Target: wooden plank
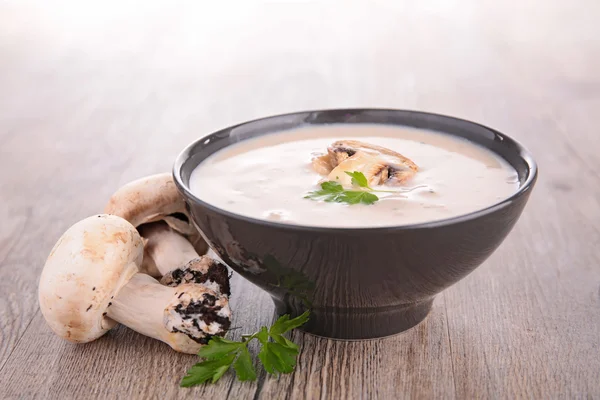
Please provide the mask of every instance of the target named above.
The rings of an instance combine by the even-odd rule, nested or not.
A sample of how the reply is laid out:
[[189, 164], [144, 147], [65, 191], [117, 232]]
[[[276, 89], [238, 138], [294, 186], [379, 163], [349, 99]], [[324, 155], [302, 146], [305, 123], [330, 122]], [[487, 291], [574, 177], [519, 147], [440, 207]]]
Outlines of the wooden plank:
[[[466, 397], [479, 392], [485, 397], [520, 398], [577, 398], [600, 392], [600, 359], [597, 354], [600, 343], [600, 318], [599, 307], [600, 257], [596, 247], [600, 244], [600, 200], [597, 196], [599, 180], [589, 164], [600, 165], [598, 158], [585, 160], [573, 151], [579, 142], [568, 139], [592, 134], [594, 123], [590, 118], [586, 131], [564, 136], [557, 124], [531, 114], [531, 110], [542, 109], [544, 105], [525, 100], [528, 96], [525, 90], [522, 98], [513, 97], [515, 104], [508, 114], [493, 116], [499, 129], [532, 132], [544, 136], [535, 141], [531, 134], [523, 135], [541, 165], [541, 174], [535, 191], [525, 213], [510, 237], [486, 265], [447, 292], [448, 316], [456, 377], [457, 397]], [[565, 100], [577, 105], [578, 99], [574, 96]]]
[[[179, 382], [188, 368], [198, 360], [196, 356], [176, 353], [165, 344], [136, 333], [122, 326], [115, 328], [97, 341], [83, 345], [74, 345], [55, 336], [47, 327], [42, 317], [38, 314], [25, 334], [7, 364], [0, 373], [0, 381], [4, 382], [0, 390], [0, 398], [25, 398], [70, 399], [88, 398], [109, 399], [133, 398], [140, 399], [175, 399], [187, 396], [194, 398], [226, 398], [228, 393], [235, 398], [252, 398], [257, 390], [257, 383], [234, 385], [234, 375], [228, 375], [214, 385], [185, 389], [179, 387]], [[236, 294], [231, 299], [235, 314], [232, 327], [244, 327], [232, 330], [232, 336], [238, 340], [242, 333], [253, 332], [261, 326], [272, 322], [273, 308], [268, 295], [237, 275], [232, 284]]]
[[385, 339], [365, 341], [347, 341], [329, 340], [299, 333], [294, 334], [294, 340], [302, 344], [302, 352], [295, 373], [277, 378], [271, 377], [265, 379], [259, 399], [295, 398], [302, 399], [343, 399], [366, 398], [398, 399], [409, 395], [420, 398], [454, 398], [453, 361], [450, 355], [449, 341], [446, 317], [444, 313], [444, 300], [443, 296], [436, 300], [434, 309], [424, 322], [413, 329]]

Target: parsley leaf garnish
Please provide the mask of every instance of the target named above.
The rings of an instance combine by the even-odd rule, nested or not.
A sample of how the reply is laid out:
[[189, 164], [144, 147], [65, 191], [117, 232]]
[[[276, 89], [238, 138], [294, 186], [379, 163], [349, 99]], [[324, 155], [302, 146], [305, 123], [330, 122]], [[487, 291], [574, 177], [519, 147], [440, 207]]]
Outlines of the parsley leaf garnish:
[[345, 173], [351, 177], [352, 179], [351, 181], [353, 185], [365, 188], [371, 189], [368, 184], [368, 181], [364, 174], [356, 171], [352, 172], [345, 171]]
[[212, 360], [208, 360], [201, 363], [197, 363], [188, 370], [187, 375], [181, 380], [181, 386], [185, 387], [189, 387], [210, 381], [214, 383], [219, 380], [228, 369], [233, 362], [237, 354], [231, 354], [220, 359]]
[[368, 181], [364, 174], [358, 171], [350, 172], [345, 171], [346, 174], [352, 177], [351, 181], [353, 185], [362, 188], [362, 190], [347, 190], [339, 183], [335, 181], [329, 181], [321, 183], [321, 189], [309, 193], [304, 197], [315, 200], [322, 200], [326, 202], [334, 202], [352, 204], [358, 204], [360, 203], [369, 205], [379, 200], [378, 196], [377, 196], [371, 192], [376, 191], [369, 187]]
[[235, 362], [233, 366], [239, 380], [242, 381], [255, 381], [257, 376], [253, 364], [250, 353], [247, 346], [243, 346], [239, 352], [239, 355]]
[[305, 313], [295, 318], [290, 320], [288, 314], [284, 315], [277, 320], [271, 327], [269, 331], [270, 335], [279, 335], [297, 328], [305, 324], [309, 319], [309, 314], [305, 312]]
[[299, 350], [297, 345], [282, 335], [301, 326], [309, 320], [309, 310], [291, 320], [287, 314], [282, 316], [268, 329], [264, 326], [257, 332], [251, 335], [244, 335], [239, 342], [229, 340], [216, 336], [210, 339], [209, 343], [200, 349], [198, 355], [205, 359], [190, 368], [180, 384], [183, 387], [189, 387], [208, 382], [214, 383], [219, 380], [232, 365], [240, 381], [254, 381], [258, 377], [247, 345], [254, 339], [258, 340], [261, 346], [258, 357], [266, 371], [272, 374], [292, 372], [296, 364], [296, 360]]

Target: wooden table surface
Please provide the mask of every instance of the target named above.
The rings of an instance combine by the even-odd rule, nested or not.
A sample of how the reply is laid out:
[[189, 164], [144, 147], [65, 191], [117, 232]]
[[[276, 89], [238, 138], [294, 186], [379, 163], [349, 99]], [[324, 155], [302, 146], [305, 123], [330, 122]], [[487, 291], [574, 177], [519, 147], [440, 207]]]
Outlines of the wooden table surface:
[[[600, 2], [596, 0], [432, 1], [389, 1], [366, 2], [250, 1], [202, 5], [143, 2], [104, 2], [0, 3], [0, 390], [0, 399], [41, 398], [45, 399], [302, 398], [338, 399], [457, 398], [600, 398], [600, 73]], [[306, 109], [361, 106], [419, 109], [475, 120], [514, 136], [532, 150], [540, 166], [540, 178], [521, 220], [499, 249], [476, 271], [438, 296], [426, 321], [401, 335], [381, 340], [353, 342], [332, 341], [296, 333], [292, 337], [303, 346], [296, 372], [278, 378], [261, 375], [255, 383], [239, 383], [228, 373], [218, 384], [190, 389], [178, 388], [179, 379], [197, 358], [172, 352], [167, 346], [120, 326], [91, 344], [75, 345], [61, 340], [50, 331], [37, 306], [37, 283], [44, 261], [57, 238], [74, 222], [101, 211], [111, 192], [132, 179], [169, 170], [176, 154], [193, 139], [234, 123], [267, 115]], [[234, 275], [233, 299], [235, 338], [273, 320], [273, 306], [265, 293]]]

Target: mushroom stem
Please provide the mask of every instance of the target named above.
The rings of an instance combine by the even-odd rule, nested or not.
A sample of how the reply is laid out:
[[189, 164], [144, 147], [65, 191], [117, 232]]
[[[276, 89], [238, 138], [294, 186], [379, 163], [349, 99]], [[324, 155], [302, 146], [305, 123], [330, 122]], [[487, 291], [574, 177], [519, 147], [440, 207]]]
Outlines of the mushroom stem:
[[146, 242], [144, 250], [144, 256], [141, 270], [146, 273], [154, 277], [158, 278], [175, 269], [180, 268], [187, 264], [189, 261], [199, 257], [193, 245], [185, 237], [174, 230], [164, 222], [156, 222], [140, 226], [138, 230]]
[[147, 275], [137, 273], [130, 280], [116, 295], [111, 301], [111, 305], [107, 310], [107, 316], [115, 321], [120, 323], [142, 334], [168, 343], [168, 333], [164, 327], [163, 321], [164, 315], [164, 309], [174, 296], [177, 289], [172, 287], [167, 287], [159, 284], [157, 280]]
[[200, 345], [207, 343], [211, 336], [224, 333], [229, 326], [229, 320], [231, 316], [227, 300], [210, 290], [199, 285], [191, 284], [184, 284], [173, 287], [163, 286], [155, 279], [145, 274], [137, 273], [119, 290], [112, 300], [107, 312], [108, 317], [142, 334], [164, 342], [168, 344], [177, 351], [193, 354], [197, 352]]
[[207, 255], [199, 256], [194, 247], [187, 239], [164, 222], [157, 222], [143, 225], [138, 228], [139, 233], [143, 236], [146, 242], [144, 249], [144, 256], [140, 271], [159, 279], [161, 284], [169, 286], [177, 286], [183, 283], [199, 283], [221, 294], [230, 295], [229, 273], [224, 265], [213, 257]]
[[187, 239], [164, 222], [149, 223], [139, 227], [138, 232], [145, 238], [144, 255], [140, 271], [159, 279], [161, 284], [169, 286], [177, 286], [183, 283], [198, 283], [220, 294], [230, 296], [229, 272], [224, 264], [207, 255], [199, 256], [194, 247]]

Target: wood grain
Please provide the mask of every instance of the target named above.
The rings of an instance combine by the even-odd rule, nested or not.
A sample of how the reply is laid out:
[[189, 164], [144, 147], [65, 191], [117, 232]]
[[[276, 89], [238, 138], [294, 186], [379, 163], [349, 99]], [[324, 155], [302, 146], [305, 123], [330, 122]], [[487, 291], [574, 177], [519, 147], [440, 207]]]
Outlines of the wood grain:
[[[218, 5], [117, 2], [0, 3], [0, 294], [0, 399], [135, 398], [341, 398], [600, 398], [600, 146], [597, 140], [597, 114], [600, 109], [600, 2], [589, 0], [466, 1], [438, 0], [429, 2], [232, 2]], [[262, 375], [257, 382], [241, 384], [228, 374], [215, 386], [181, 390], [176, 384], [195, 358], [171, 352], [167, 346], [120, 327], [94, 343], [76, 346], [56, 338], [45, 324], [37, 305], [37, 280], [47, 254], [61, 233], [77, 220], [100, 211], [113, 190], [131, 179], [169, 170], [174, 157], [192, 139], [222, 127], [260, 116], [305, 109], [361, 106], [418, 109], [472, 119], [513, 135], [531, 149], [540, 164], [540, 179], [520, 222], [496, 253], [476, 271], [438, 297], [426, 322], [400, 335], [376, 341], [340, 342], [295, 333], [302, 348], [297, 372], [280, 378]], [[238, 276], [234, 280], [235, 338], [273, 320], [273, 308], [268, 296]]]

